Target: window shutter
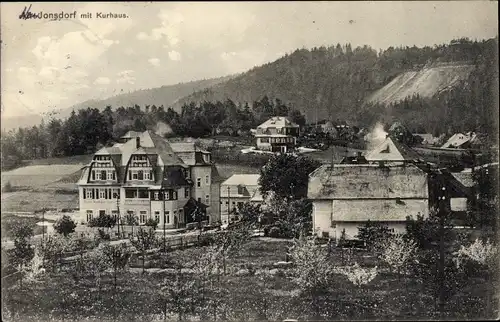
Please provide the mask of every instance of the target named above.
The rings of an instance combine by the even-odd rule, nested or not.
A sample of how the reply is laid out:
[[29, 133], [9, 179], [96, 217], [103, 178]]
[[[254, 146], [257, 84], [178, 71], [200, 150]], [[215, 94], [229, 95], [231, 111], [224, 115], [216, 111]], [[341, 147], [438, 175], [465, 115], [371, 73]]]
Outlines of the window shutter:
[[92, 180], [95, 180], [95, 172], [93, 169], [91, 175]]
[[83, 199], [86, 199], [86, 189], [84, 188], [82, 189], [83, 193]]
[[112, 172], [112, 180], [116, 180], [116, 174], [114, 170]]
[[102, 172], [101, 170], [101, 180], [107, 180], [107, 173], [104, 169]]
[[141, 170], [139, 171], [138, 172], [138, 180], [143, 180], [143, 171]]
[[92, 193], [92, 199], [97, 199], [95, 195], [95, 189], [91, 189]]

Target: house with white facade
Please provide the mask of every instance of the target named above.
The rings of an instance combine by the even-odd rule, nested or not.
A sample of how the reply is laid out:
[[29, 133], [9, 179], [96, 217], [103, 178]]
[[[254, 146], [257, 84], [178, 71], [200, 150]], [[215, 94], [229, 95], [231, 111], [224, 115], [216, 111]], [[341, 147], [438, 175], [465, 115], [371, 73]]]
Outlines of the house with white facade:
[[323, 165], [309, 175], [308, 198], [313, 202], [313, 228], [318, 236], [338, 240], [345, 229], [345, 239], [355, 239], [358, 232], [358, 227], [363, 226], [367, 221], [383, 223], [394, 232], [401, 233], [405, 231], [405, 225], [406, 217], [411, 215], [414, 219], [417, 215], [427, 216], [429, 212], [429, 191], [427, 174], [418, 167], [410, 164], [388, 166], [381, 164], [337, 164], [333, 165]]
[[274, 116], [260, 125], [252, 132], [256, 138], [256, 143], [257, 149], [267, 151], [285, 153], [295, 148], [297, 139], [299, 135], [299, 126], [291, 121], [286, 117], [280, 116]]
[[245, 203], [250, 202], [259, 204], [263, 202], [263, 198], [260, 192], [260, 186], [258, 182], [260, 175], [258, 174], [235, 174], [220, 184], [220, 202], [221, 220], [224, 225], [238, 219], [231, 214], [232, 212], [236, 210]]
[[105, 147], [96, 152], [92, 160], [83, 170], [78, 184], [80, 213], [84, 222], [102, 214], [109, 214], [123, 220], [124, 216], [128, 214], [135, 216], [140, 224], [144, 224], [149, 218], [157, 220], [160, 227], [171, 228], [179, 228], [196, 221], [192, 216], [195, 211], [201, 212], [205, 223], [215, 223], [220, 221], [218, 192], [217, 171], [210, 158], [210, 154], [189, 144], [170, 144], [167, 140], [151, 131], [139, 132], [129, 131], [120, 142], [111, 147]]

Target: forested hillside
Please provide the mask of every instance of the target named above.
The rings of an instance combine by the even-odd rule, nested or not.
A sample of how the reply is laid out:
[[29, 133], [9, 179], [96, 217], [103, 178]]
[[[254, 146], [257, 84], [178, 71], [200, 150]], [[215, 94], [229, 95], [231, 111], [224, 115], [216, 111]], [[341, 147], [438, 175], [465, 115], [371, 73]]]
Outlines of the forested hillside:
[[[398, 100], [404, 99], [406, 95], [418, 95], [422, 97], [435, 98], [445, 95], [451, 100], [461, 100], [468, 110], [486, 109], [492, 111], [496, 106], [489, 105], [495, 94], [490, 90], [495, 87], [494, 80], [498, 78], [496, 64], [498, 38], [478, 42], [465, 39], [454, 40], [447, 44], [431, 47], [392, 47], [379, 52], [367, 46], [352, 48], [350, 44], [315, 48], [311, 50], [300, 49], [273, 62], [253, 69], [246, 73], [208, 89], [197, 92], [180, 100], [176, 106], [191, 102], [223, 100], [229, 98], [236, 102], [244, 102], [256, 100], [263, 96], [278, 97], [288, 104], [300, 110], [306, 115], [308, 122], [314, 122], [319, 119], [346, 119], [367, 127], [374, 122], [380, 113], [386, 114], [386, 111], [377, 110], [368, 117], [364, 114], [372, 104], [367, 104], [369, 100], [379, 90], [399, 77], [404, 78], [405, 73], [423, 74], [419, 80], [410, 84], [409, 88], [392, 88], [386, 99], [372, 101], [399, 106]], [[448, 123], [444, 111], [437, 107], [430, 109], [421, 109], [408, 113], [396, 111], [394, 117], [403, 117], [403, 121], [412, 121], [415, 113], [429, 114], [428, 118]], [[482, 123], [485, 119], [477, 119], [489, 114], [485, 112], [472, 118], [471, 124]], [[439, 66], [431, 76], [424, 71], [433, 66]], [[455, 88], [458, 89], [457, 97], [445, 93]], [[448, 67], [444, 72], [439, 70], [446, 62]], [[425, 105], [434, 105], [431, 100], [421, 103]], [[426, 128], [426, 122], [419, 123], [431, 132], [432, 127]], [[468, 93], [465, 97], [461, 91]], [[460, 119], [458, 115], [451, 116]]]

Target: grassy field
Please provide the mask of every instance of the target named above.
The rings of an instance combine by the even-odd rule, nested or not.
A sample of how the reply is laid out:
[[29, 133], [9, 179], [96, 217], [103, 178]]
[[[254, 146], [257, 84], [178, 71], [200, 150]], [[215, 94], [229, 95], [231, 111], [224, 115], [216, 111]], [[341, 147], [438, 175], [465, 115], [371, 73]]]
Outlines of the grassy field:
[[[114, 314], [117, 321], [164, 321], [162, 311], [165, 305], [160, 290], [160, 285], [172, 283], [177, 278], [191, 279], [189, 274], [176, 275], [174, 271], [163, 271], [151, 272], [141, 275], [139, 270], [118, 273], [116, 293], [112, 289], [112, 275], [106, 274], [101, 282], [101, 291], [97, 286], [95, 277], [89, 276], [79, 280], [73, 279], [69, 273], [60, 272], [47, 275], [39, 282], [21, 287], [17, 284], [4, 291], [3, 312], [8, 312], [11, 321], [42, 321], [50, 319], [72, 321], [88, 320], [93, 321], [111, 320]], [[238, 254], [229, 260], [227, 276], [222, 276], [219, 283], [220, 290], [216, 297], [218, 303], [202, 320], [215, 320], [213, 314], [220, 320], [223, 315], [228, 321], [282, 320], [287, 318], [310, 320], [316, 313], [312, 311], [310, 299], [304, 295], [300, 295], [299, 288], [291, 278], [289, 269], [271, 270], [273, 262], [284, 260], [289, 241], [261, 239], [248, 242]], [[338, 275], [331, 281], [327, 291], [321, 298], [320, 320], [401, 320], [425, 320], [438, 318], [433, 299], [423, 285], [410, 276], [399, 278], [394, 274], [382, 272], [368, 285], [356, 288], [343, 275]], [[484, 279], [469, 280], [468, 286], [447, 302], [444, 319], [476, 319], [482, 317], [484, 306], [483, 293], [488, 284]], [[202, 247], [174, 251], [165, 255], [168, 267], [191, 267], [206, 250]], [[361, 252], [355, 256], [362, 266], [382, 265], [375, 258], [366, 252]], [[236, 273], [243, 267], [251, 264], [256, 270], [255, 275], [243, 275]], [[195, 305], [193, 312], [186, 315], [186, 320], [200, 320], [200, 307]], [[333, 249], [330, 259], [332, 265], [340, 265], [339, 250]], [[164, 320], [177, 320], [177, 316], [173, 313]], [[170, 302], [173, 297], [166, 295]]]

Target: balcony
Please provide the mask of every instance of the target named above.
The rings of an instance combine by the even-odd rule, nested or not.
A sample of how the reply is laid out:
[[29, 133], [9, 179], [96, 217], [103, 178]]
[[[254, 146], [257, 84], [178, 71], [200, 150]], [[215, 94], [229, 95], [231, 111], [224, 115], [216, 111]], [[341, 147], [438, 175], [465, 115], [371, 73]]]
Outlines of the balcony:
[[124, 200], [124, 204], [127, 205], [149, 205], [150, 203], [150, 199], [138, 198], [128, 198]]

